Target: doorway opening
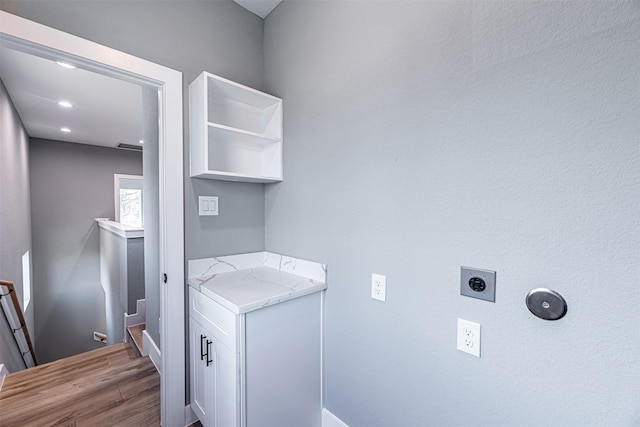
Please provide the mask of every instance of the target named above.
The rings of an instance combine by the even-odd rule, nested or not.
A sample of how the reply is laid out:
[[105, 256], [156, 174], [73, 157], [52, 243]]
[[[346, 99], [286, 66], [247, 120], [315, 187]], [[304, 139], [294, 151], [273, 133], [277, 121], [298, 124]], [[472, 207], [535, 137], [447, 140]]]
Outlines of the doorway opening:
[[182, 76], [180, 72], [168, 68], [4, 12], [0, 10], [0, 43], [4, 46], [51, 60], [73, 63], [87, 70], [136, 84], [156, 91], [158, 96], [158, 198], [159, 202], [158, 223], [158, 241], [159, 262], [158, 271], [160, 296], [159, 309], [160, 359], [156, 365], [161, 373], [161, 421], [163, 425], [179, 425], [184, 423], [185, 383], [184, 314], [184, 248], [183, 215]]

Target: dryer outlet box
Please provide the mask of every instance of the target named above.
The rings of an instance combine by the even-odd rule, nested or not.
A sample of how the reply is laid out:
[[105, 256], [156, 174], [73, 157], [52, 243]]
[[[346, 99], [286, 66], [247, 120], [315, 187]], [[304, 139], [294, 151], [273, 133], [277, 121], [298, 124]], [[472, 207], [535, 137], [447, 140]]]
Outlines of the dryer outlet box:
[[491, 302], [495, 302], [496, 272], [489, 270], [467, 267], [461, 266], [460, 283], [460, 294], [466, 296]]

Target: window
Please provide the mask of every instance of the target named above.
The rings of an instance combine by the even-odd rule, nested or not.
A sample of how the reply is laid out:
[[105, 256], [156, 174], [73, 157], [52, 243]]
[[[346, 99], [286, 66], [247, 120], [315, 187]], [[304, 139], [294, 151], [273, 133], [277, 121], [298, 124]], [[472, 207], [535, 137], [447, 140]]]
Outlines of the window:
[[143, 176], [115, 174], [114, 177], [115, 199], [115, 221], [131, 226], [143, 228]]

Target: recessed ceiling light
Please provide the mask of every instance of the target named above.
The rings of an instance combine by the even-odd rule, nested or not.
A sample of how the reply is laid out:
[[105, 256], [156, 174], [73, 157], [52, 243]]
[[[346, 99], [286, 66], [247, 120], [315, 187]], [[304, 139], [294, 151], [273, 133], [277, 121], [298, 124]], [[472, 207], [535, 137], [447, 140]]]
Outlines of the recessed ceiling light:
[[70, 69], [74, 69], [77, 68], [73, 65], [65, 62], [59, 61], [56, 62], [59, 66]]
[[71, 130], [69, 128], [65, 127], [59, 129], [61, 130], [59, 131], [67, 133], [71, 132]]
[[72, 108], [73, 106], [74, 105], [67, 101], [61, 101], [57, 103], [59, 104], [58, 105], [62, 107], [68, 108]]
[[142, 140], [139, 140], [139, 143], [142, 144], [144, 143], [144, 140], [140, 139]]

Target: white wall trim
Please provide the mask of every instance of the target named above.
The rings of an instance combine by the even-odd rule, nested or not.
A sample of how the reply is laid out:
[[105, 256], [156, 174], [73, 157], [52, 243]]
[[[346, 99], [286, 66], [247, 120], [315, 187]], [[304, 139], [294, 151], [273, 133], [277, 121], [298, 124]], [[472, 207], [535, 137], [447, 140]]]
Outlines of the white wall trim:
[[154, 364], [159, 373], [161, 373], [160, 369], [162, 360], [161, 355], [161, 351], [148, 333], [145, 329], [142, 334], [143, 338], [143, 356], [148, 355]]
[[349, 426], [329, 411], [325, 408], [323, 408], [322, 413], [322, 427], [349, 427]]
[[2, 389], [3, 383], [5, 378], [9, 373], [7, 369], [4, 364], [0, 364], [0, 390]]
[[188, 404], [185, 408], [185, 426], [189, 426], [193, 424], [197, 421], [199, 421], [198, 417], [192, 409], [190, 404]]
[[160, 278], [166, 273], [167, 283], [157, 283], [161, 288], [160, 303], [161, 323], [160, 327], [162, 356], [160, 367], [161, 377], [161, 424], [165, 426], [176, 426], [184, 424], [185, 378], [184, 244], [183, 151], [183, 90], [182, 73], [166, 67], [8, 13], [0, 10], [0, 40], [3, 45], [50, 59], [71, 61], [85, 69], [145, 86], [157, 89], [159, 100], [159, 181]]
[[101, 219], [96, 218], [99, 228], [112, 233], [120, 237], [125, 239], [142, 238], [144, 237], [144, 229], [123, 224], [113, 221]]
[[[146, 322], [146, 299], [137, 300], [136, 307], [136, 313], [129, 314], [125, 312], [125, 320], [124, 318], [125, 325], [125, 329], [130, 326], [138, 325], [142, 324]], [[126, 330], [125, 335], [126, 337]]]
[[320, 307], [320, 404], [323, 409], [325, 405], [325, 380], [324, 382], [325, 374], [325, 309], [325, 305], [326, 291], [321, 292]]

